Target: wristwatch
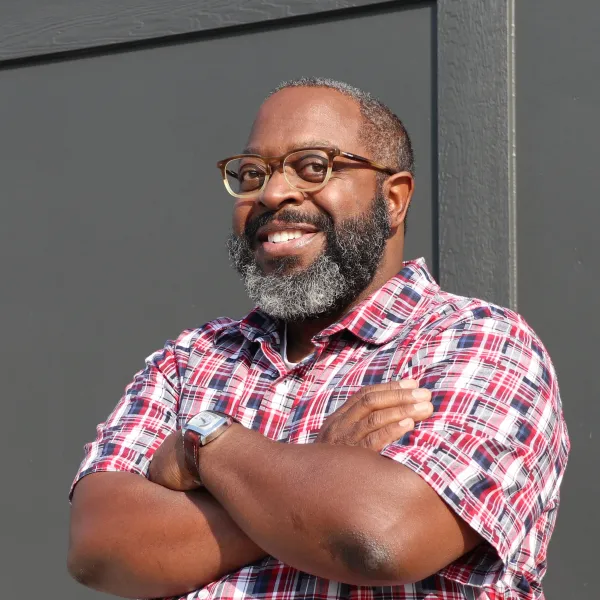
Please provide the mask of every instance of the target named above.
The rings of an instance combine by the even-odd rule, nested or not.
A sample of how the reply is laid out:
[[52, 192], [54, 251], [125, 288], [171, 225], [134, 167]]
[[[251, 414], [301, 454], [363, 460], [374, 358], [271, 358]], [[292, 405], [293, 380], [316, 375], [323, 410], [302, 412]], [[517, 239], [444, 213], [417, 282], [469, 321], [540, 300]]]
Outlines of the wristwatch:
[[235, 422], [229, 415], [214, 411], [207, 410], [200, 412], [194, 416], [182, 427], [185, 457], [186, 465], [189, 471], [194, 474], [196, 483], [202, 485], [199, 473], [199, 448], [206, 445], [220, 436]]

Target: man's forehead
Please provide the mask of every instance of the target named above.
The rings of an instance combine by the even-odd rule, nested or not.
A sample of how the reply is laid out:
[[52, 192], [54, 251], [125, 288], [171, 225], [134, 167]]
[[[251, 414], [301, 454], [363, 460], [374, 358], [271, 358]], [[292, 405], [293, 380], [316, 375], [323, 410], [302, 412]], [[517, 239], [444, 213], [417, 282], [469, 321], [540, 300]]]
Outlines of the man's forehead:
[[299, 147], [331, 145], [342, 147], [346, 150], [358, 152], [359, 132], [362, 119], [359, 106], [354, 100], [337, 91], [326, 88], [296, 87], [281, 90], [267, 99], [260, 108], [252, 128], [248, 142], [248, 148], [259, 153], [274, 155]]

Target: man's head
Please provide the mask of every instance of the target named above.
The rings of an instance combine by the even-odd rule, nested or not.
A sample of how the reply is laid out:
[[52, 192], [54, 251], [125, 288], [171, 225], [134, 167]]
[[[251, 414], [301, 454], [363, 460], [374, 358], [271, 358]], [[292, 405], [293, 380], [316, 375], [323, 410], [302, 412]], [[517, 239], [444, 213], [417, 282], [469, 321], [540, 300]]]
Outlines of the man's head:
[[295, 150], [309, 148], [332, 148], [293, 155], [284, 160], [263, 162], [245, 158], [233, 162], [223, 172], [237, 185], [242, 197], [236, 199], [229, 249], [233, 264], [243, 276], [250, 297], [268, 314], [287, 321], [315, 318], [338, 313], [375, 290], [401, 268], [405, 218], [413, 188], [413, 159], [410, 141], [402, 123], [381, 103], [368, 94], [346, 84], [322, 79], [300, 79], [280, 85], [262, 104], [252, 128], [245, 153], [269, 157], [282, 157]]

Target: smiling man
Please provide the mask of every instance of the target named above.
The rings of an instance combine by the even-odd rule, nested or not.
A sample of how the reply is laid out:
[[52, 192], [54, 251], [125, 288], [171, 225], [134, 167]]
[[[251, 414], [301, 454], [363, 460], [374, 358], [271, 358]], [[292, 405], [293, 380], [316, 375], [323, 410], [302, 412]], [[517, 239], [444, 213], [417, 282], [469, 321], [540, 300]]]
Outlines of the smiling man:
[[413, 192], [413, 157], [409, 137], [399, 119], [368, 94], [343, 83], [322, 79], [302, 79], [282, 84], [261, 106], [244, 152], [218, 162], [226, 189], [235, 199], [229, 254], [257, 308], [239, 321], [223, 318], [186, 332], [150, 356], [90, 445], [73, 485], [69, 570], [84, 585], [121, 596], [229, 600], [251, 598], [271, 600], [371, 598], [379, 600], [540, 599], [549, 538], [554, 527], [569, 444], [554, 370], [542, 343], [521, 317], [504, 308], [440, 291], [423, 260], [403, 261], [406, 216]]

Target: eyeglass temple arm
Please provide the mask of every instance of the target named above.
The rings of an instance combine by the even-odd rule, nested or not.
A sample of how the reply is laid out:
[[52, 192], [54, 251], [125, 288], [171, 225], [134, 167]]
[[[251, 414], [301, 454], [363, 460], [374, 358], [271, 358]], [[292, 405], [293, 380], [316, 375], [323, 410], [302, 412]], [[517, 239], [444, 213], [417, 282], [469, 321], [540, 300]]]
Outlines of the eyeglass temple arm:
[[380, 171], [385, 172], [391, 175], [399, 172], [398, 170], [389, 168], [382, 165], [376, 162], [361, 156], [357, 155], [347, 152], [340, 152], [340, 155], [361, 162], [365, 163], [369, 165], [375, 169]]

